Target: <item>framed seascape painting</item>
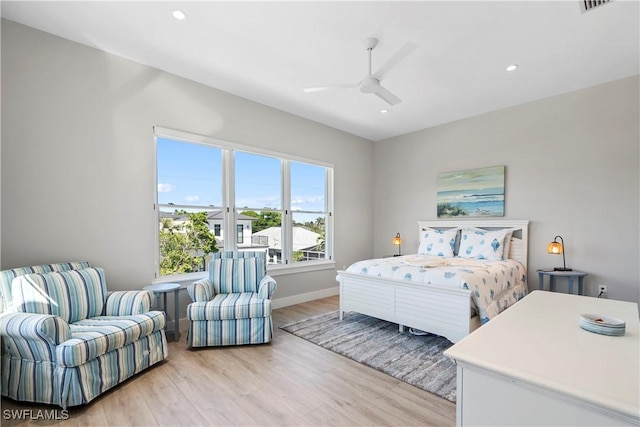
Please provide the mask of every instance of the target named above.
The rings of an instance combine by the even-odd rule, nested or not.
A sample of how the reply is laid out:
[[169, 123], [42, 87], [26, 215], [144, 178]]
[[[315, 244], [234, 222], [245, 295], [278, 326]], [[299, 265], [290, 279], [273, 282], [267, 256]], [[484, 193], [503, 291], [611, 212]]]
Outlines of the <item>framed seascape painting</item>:
[[499, 217], [504, 216], [504, 178], [505, 166], [500, 166], [452, 172], [440, 173], [437, 180], [437, 218], [462, 216], [473, 217]]

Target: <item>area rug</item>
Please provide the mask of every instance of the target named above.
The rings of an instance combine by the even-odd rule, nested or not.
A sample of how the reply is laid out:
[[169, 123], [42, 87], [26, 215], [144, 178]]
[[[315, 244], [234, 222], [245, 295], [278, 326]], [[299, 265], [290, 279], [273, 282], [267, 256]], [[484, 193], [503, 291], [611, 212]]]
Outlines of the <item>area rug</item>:
[[456, 366], [450, 359], [443, 355], [443, 351], [453, 344], [445, 338], [431, 334], [423, 335], [412, 335], [405, 329], [405, 333], [400, 333], [396, 324], [356, 313], [346, 313], [344, 320], [340, 322], [337, 311], [279, 327], [285, 331], [389, 375], [397, 379], [437, 395], [452, 402], [456, 402]]

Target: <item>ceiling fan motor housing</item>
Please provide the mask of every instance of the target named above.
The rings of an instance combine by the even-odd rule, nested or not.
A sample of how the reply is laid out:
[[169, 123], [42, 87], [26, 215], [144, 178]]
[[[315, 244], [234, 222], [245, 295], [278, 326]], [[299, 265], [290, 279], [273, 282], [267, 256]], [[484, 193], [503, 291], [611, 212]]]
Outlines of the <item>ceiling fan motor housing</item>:
[[373, 38], [367, 38], [365, 41], [365, 45], [367, 50], [371, 50], [375, 48], [376, 47], [378, 43], [378, 40], [379, 39], [371, 37]]
[[360, 84], [360, 91], [363, 93], [374, 93], [379, 89], [380, 85], [380, 83], [378, 79], [369, 76], [362, 80]]

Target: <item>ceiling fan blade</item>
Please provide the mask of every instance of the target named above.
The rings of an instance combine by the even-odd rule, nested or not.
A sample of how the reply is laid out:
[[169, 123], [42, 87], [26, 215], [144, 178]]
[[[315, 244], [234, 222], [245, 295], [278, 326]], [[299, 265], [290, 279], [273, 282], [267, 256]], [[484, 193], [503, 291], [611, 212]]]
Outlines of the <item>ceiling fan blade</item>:
[[356, 84], [345, 84], [343, 85], [333, 85], [329, 86], [311, 87], [303, 88], [303, 91], [307, 93], [319, 92], [337, 89], [345, 89], [356, 88], [359, 86]]
[[377, 72], [372, 75], [380, 80], [382, 80], [388, 71], [403, 60], [417, 48], [417, 44], [409, 42], [404, 45], [383, 65], [379, 68]]
[[382, 86], [379, 86], [379, 88], [373, 93], [383, 100], [389, 104], [393, 106], [400, 102], [402, 100]]

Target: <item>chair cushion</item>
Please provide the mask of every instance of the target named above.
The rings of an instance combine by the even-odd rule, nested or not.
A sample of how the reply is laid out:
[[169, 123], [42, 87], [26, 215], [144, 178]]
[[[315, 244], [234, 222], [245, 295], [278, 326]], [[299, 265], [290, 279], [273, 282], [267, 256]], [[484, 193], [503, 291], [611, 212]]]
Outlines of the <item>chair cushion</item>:
[[102, 313], [107, 294], [104, 270], [100, 268], [88, 268], [84, 269], [64, 271], [41, 274], [28, 274], [12, 279], [12, 292], [14, 308], [19, 312], [56, 315], [71, 323], [87, 318], [98, 316]]
[[258, 292], [260, 281], [264, 275], [264, 259], [256, 257], [248, 258], [227, 258], [213, 259], [211, 262], [210, 279], [213, 284], [215, 294], [228, 293], [235, 293]]
[[2, 298], [2, 303], [7, 310], [11, 305], [11, 284], [13, 279], [26, 274], [39, 273], [45, 273], [58, 271], [62, 271], [82, 269], [90, 267], [89, 261], [81, 261], [77, 262], [71, 262], [47, 264], [17, 268], [0, 271], [0, 295]]
[[262, 258], [266, 260], [266, 252], [262, 251], [240, 251], [236, 252], [232, 251], [220, 251], [212, 253], [212, 259], [221, 258], [248, 258], [255, 257]]
[[[62, 366], [79, 366], [88, 361], [107, 353], [112, 350], [118, 349], [149, 335], [165, 327], [165, 316], [163, 312], [157, 311], [152, 311], [144, 314], [129, 316], [100, 316], [86, 319], [70, 324], [72, 338], [57, 346], [56, 351], [57, 363]], [[135, 360], [129, 360], [122, 363], [139, 363]], [[146, 356], [140, 353], [140, 358]]]
[[206, 302], [195, 302], [190, 304], [187, 308], [187, 318], [192, 321], [211, 320], [222, 320], [267, 317], [271, 316], [271, 300], [259, 297], [257, 293], [231, 293], [229, 294], [219, 294], [215, 296], [213, 300]]
[[263, 276], [267, 274], [266, 265], [267, 267], [267, 256], [266, 252], [262, 251], [236, 251], [238, 252], [230, 251], [220, 251], [212, 254], [212, 259], [209, 264], [209, 270], [212, 270], [211, 262], [215, 259], [224, 258], [233, 258], [240, 259], [251, 258], [253, 257], [262, 259], [264, 262], [262, 265], [263, 268], [262, 273]]

